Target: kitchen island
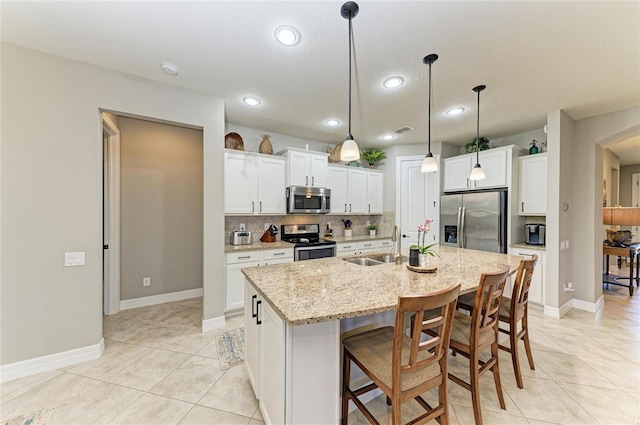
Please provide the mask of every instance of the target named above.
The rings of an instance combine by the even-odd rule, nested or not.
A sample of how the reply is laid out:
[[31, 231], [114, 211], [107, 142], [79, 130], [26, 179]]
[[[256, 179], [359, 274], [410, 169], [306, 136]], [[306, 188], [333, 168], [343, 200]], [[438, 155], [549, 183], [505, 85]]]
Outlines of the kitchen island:
[[472, 292], [476, 287], [482, 273], [496, 271], [508, 266], [515, 272], [522, 257], [456, 248], [437, 247], [441, 258], [432, 258], [430, 263], [438, 268], [436, 273], [415, 273], [406, 269], [406, 264], [384, 264], [366, 267], [336, 257], [278, 265], [243, 269], [245, 279], [245, 361], [250, 379], [266, 423], [309, 424], [338, 424], [340, 417], [341, 341], [344, 336], [377, 326], [393, 325], [398, 296], [430, 293], [461, 283], [461, 293]]

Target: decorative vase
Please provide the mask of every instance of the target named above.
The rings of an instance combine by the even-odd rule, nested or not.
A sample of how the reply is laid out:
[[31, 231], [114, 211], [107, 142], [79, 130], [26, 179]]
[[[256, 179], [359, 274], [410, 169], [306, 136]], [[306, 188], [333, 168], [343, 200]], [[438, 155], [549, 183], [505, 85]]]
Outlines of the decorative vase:
[[419, 265], [422, 269], [423, 268], [429, 267], [430, 263], [429, 255], [425, 253], [426, 254], [419, 254]]
[[410, 248], [409, 263], [409, 265], [414, 267], [418, 267], [420, 263], [419, 260], [419, 250], [416, 248]]
[[273, 148], [270, 139], [271, 136], [267, 134], [262, 135], [263, 139], [259, 146], [259, 153], [266, 154], [273, 154]]
[[370, 234], [370, 237], [375, 237], [376, 235], [376, 230], [369, 230]]
[[351, 237], [352, 235], [352, 229], [350, 228], [345, 228], [344, 235], [346, 237]]

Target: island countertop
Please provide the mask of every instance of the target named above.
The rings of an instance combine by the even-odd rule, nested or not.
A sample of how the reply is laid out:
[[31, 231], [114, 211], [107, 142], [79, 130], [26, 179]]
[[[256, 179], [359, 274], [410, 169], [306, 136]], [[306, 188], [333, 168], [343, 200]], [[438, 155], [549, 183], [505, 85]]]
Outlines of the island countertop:
[[[499, 271], [508, 266], [514, 274], [523, 258], [519, 256], [440, 246], [436, 250], [441, 258], [431, 256], [431, 265], [438, 267], [436, 273], [418, 273], [408, 270], [405, 262], [401, 264], [384, 264], [366, 267], [344, 261], [345, 256], [241, 269], [248, 281], [288, 325], [296, 326], [395, 310], [398, 296], [430, 293], [461, 283], [461, 293], [472, 292], [477, 286], [482, 273]], [[370, 253], [357, 256], [364, 257], [375, 255]]]

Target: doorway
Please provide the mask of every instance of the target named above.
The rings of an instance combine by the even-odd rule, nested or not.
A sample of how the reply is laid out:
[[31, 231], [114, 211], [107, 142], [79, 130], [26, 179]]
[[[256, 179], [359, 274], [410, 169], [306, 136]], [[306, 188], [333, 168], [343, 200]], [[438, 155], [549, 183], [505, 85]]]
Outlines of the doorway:
[[[439, 172], [422, 173], [420, 169], [425, 156], [397, 157], [397, 164], [396, 211], [403, 235], [403, 243], [405, 247], [418, 243], [417, 224], [423, 222], [426, 217], [434, 220], [425, 242], [434, 243], [439, 241], [440, 192], [439, 187]], [[439, 155], [435, 155], [436, 162], [439, 162]]]

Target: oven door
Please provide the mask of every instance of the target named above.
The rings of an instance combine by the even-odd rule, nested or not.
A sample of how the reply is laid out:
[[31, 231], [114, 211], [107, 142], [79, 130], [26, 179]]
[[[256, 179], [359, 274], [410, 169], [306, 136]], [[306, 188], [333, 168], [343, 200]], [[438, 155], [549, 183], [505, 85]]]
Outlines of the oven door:
[[306, 247], [298, 247], [294, 249], [294, 261], [299, 261], [315, 259], [322, 258], [332, 257], [336, 256], [336, 245], [322, 245], [324, 246]]

